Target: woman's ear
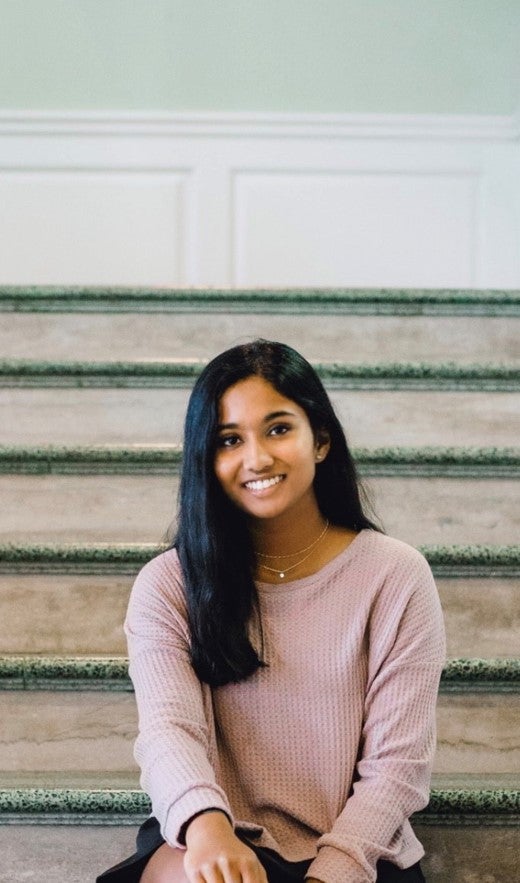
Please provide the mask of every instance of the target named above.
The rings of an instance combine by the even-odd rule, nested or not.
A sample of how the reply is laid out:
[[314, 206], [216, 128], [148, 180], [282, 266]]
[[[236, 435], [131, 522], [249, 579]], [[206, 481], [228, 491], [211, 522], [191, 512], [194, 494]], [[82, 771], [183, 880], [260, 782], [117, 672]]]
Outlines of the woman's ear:
[[320, 462], [324, 460], [329, 452], [331, 443], [329, 434], [327, 430], [321, 429], [316, 433], [315, 452], [315, 458], [316, 462]]

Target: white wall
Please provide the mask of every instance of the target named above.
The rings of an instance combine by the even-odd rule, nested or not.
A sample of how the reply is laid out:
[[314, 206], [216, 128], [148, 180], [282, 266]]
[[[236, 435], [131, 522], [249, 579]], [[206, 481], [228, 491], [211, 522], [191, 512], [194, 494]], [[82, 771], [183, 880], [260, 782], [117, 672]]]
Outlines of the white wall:
[[518, 120], [508, 116], [449, 116], [178, 114], [30, 114], [0, 114], [0, 284], [61, 284], [254, 287], [261, 286], [520, 287], [520, 148]]
[[0, 0], [0, 284], [101, 284], [192, 286], [431, 286], [520, 287], [520, 0], [218, 0]]
[[520, 102], [520, 3], [516, 0], [0, 0], [0, 109], [79, 111], [89, 110], [164, 111], [502, 114], [512, 113]]

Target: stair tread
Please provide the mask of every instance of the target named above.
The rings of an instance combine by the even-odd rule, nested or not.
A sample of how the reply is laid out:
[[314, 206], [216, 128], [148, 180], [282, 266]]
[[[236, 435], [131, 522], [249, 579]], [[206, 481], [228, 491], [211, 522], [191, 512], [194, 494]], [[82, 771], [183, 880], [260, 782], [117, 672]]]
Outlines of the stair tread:
[[[328, 389], [402, 389], [472, 391], [517, 391], [520, 387], [520, 366], [506, 363], [485, 363], [459, 364], [455, 362], [413, 362], [401, 361], [393, 362], [351, 363], [344, 361], [314, 363], [314, 367]], [[206, 362], [193, 359], [115, 361], [38, 361], [27, 359], [13, 360], [0, 360], [0, 385], [5, 387], [38, 388], [64, 387], [99, 388], [141, 387], [152, 388], [191, 388]]]
[[[7, 654], [0, 656], [0, 688], [15, 691], [64, 689], [68, 691], [80, 689], [110, 691], [132, 691], [132, 686], [128, 673], [128, 660], [126, 656], [56, 656]], [[447, 692], [467, 689], [471, 691], [477, 690], [516, 691], [520, 688], [520, 657], [499, 657], [494, 659], [472, 658], [454, 658], [446, 661], [441, 680], [441, 689]]]
[[[88, 778], [76, 774], [64, 776], [58, 773], [42, 778], [37, 775], [30, 786], [25, 775], [20, 779], [10, 778], [10, 787], [0, 789], [0, 824], [6, 821], [11, 824], [24, 820], [32, 820], [41, 824], [63, 823], [72, 824], [132, 824], [133, 819], [144, 818], [150, 811], [149, 797], [137, 787], [136, 781], [117, 774], [110, 779], [110, 774], [103, 780], [97, 775]], [[425, 824], [479, 823], [517, 825], [520, 819], [520, 782], [518, 777], [455, 777], [448, 783], [445, 778], [433, 780], [429, 806], [414, 816]], [[43, 782], [52, 782], [50, 787]]]
[[[139, 567], [164, 550], [165, 546], [157, 543], [69, 543], [65, 544], [3, 543], [0, 547], [0, 573], [55, 573], [135, 575]], [[428, 560], [436, 577], [462, 577], [477, 576], [485, 578], [502, 577], [514, 577], [520, 575], [520, 545], [438, 545], [418, 546]]]
[[493, 310], [507, 311], [509, 315], [516, 315], [520, 306], [520, 294], [519, 290], [479, 289], [332, 288], [266, 288], [224, 289], [219, 288], [163, 289], [149, 287], [35, 286], [2, 286], [0, 290], [0, 308], [7, 310], [98, 311], [130, 311], [146, 309], [153, 312], [180, 311], [240, 312], [244, 310], [273, 312], [294, 311], [320, 312], [326, 307], [337, 312], [358, 313], [386, 313], [390, 311], [405, 314], [494, 314]]
[[[161, 445], [152, 443], [120, 445], [101, 444], [93, 445], [0, 445], [0, 472], [8, 474], [128, 474], [177, 474], [182, 462], [182, 444]], [[366, 475], [462, 476], [475, 477], [517, 477], [520, 465], [520, 446], [430, 446], [355, 447], [352, 452], [359, 469]]]

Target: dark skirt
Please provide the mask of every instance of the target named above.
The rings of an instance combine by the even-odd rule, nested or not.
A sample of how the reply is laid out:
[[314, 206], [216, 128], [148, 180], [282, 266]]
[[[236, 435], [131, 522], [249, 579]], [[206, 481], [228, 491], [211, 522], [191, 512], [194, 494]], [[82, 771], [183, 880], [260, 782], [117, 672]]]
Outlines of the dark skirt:
[[[149, 817], [138, 830], [136, 845], [136, 852], [130, 857], [98, 876], [95, 883], [139, 883], [142, 874], [147, 863], [156, 850], [165, 842], [160, 832], [159, 822], [153, 817]], [[254, 851], [266, 872], [269, 883], [302, 883], [312, 859], [298, 862], [288, 862], [271, 849], [258, 846], [241, 832], [237, 831], [237, 836]], [[426, 883], [419, 863], [405, 869], [401, 869], [391, 863], [381, 860], [377, 864], [377, 883]]]

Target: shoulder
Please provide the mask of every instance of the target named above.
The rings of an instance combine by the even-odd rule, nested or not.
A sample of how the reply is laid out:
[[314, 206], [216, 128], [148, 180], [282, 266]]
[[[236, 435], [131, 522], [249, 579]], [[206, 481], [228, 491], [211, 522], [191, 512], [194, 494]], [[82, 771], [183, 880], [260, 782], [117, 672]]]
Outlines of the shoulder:
[[377, 573], [389, 575], [393, 573], [402, 575], [411, 574], [431, 574], [431, 569], [424, 555], [416, 548], [402, 541], [376, 531], [363, 531], [363, 544], [360, 550], [365, 560], [367, 567]]
[[182, 580], [182, 573], [178, 554], [176, 548], [171, 548], [159, 554], [152, 558], [142, 567], [137, 576], [136, 581], [143, 580], [154, 580], [161, 577], [166, 579], [175, 581]]
[[150, 616], [170, 616], [175, 615], [186, 619], [186, 609], [184, 587], [181, 567], [176, 549], [170, 549], [152, 558], [139, 572], [132, 587], [127, 617], [144, 614]]
[[365, 531], [363, 535], [363, 541], [360, 545], [358, 559], [360, 568], [364, 574], [363, 582], [366, 588], [370, 587], [372, 596], [380, 602], [388, 601], [402, 607], [406, 605], [412, 596], [423, 595], [430, 598], [433, 604], [437, 605], [438, 594], [431, 569], [424, 555], [417, 549], [402, 541], [375, 531]]

